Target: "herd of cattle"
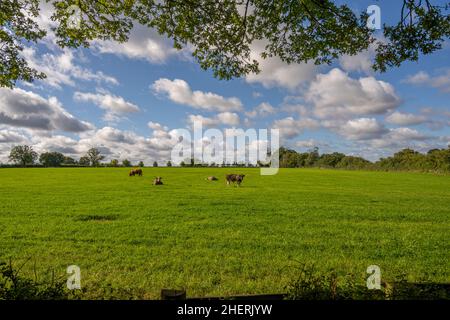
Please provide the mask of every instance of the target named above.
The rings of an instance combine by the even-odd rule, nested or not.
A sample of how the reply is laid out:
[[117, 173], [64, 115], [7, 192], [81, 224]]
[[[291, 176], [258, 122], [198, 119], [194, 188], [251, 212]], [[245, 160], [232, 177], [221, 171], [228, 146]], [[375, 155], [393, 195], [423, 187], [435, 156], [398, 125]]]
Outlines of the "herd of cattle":
[[[227, 185], [229, 185], [233, 183], [238, 186], [240, 186], [245, 176], [246, 175], [238, 174], [226, 174], [225, 178]], [[139, 176], [143, 176], [143, 172], [142, 169], [132, 169], [129, 173], [130, 177], [138, 175]], [[153, 181], [153, 185], [163, 185], [162, 178], [163, 177], [156, 177]], [[205, 179], [205, 180], [212, 181], [216, 181], [220, 180], [216, 177], [214, 176], [210, 176]]]

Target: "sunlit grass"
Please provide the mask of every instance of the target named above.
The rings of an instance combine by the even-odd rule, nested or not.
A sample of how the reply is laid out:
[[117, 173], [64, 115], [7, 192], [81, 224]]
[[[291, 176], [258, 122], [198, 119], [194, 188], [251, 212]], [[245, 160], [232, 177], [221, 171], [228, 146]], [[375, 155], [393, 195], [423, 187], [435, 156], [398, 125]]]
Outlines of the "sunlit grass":
[[[384, 278], [404, 273], [410, 281], [431, 280], [437, 282], [448, 282], [450, 278], [450, 177], [424, 174], [361, 172], [303, 169], [283, 169], [276, 176], [260, 176], [258, 169], [184, 168], [144, 168], [144, 177], [129, 177], [125, 168], [61, 168], [57, 169], [0, 169], [0, 260], [12, 259], [18, 263], [31, 259], [21, 271], [32, 274], [34, 262], [39, 270], [53, 269], [62, 275], [68, 265], [77, 264], [81, 269], [83, 286], [88, 286], [93, 297], [96, 289], [106, 284], [135, 291], [139, 297], [158, 298], [161, 288], [186, 288], [189, 296], [273, 293], [284, 292], [286, 284], [294, 277], [298, 263], [311, 263], [324, 272], [334, 271], [364, 276], [367, 266], [374, 264], [379, 265]], [[246, 173], [241, 188], [225, 186], [225, 173]], [[164, 186], [152, 186], [153, 176], [163, 176]], [[210, 174], [219, 177], [219, 182], [204, 181]]]

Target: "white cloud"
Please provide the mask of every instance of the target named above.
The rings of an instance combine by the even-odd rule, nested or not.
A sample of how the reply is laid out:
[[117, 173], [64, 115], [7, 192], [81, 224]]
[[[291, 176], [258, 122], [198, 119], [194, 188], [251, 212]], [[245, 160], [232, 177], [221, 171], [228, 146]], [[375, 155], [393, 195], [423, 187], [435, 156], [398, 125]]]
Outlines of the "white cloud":
[[256, 99], [259, 98], [260, 98], [264, 95], [262, 93], [257, 91], [253, 91], [252, 93], [252, 97]]
[[101, 147], [106, 157], [106, 161], [117, 158], [117, 159], [122, 160], [127, 159], [133, 162], [143, 161], [149, 163], [150, 161], [163, 159], [168, 160], [170, 155], [171, 146], [166, 144], [167, 139], [163, 139], [152, 137], [148, 138], [137, 135], [133, 132], [121, 130], [109, 127], [106, 127], [99, 130], [92, 135], [82, 138], [78, 143], [80, 151], [86, 152], [90, 147]]
[[104, 118], [107, 121], [115, 121], [119, 120], [122, 116], [128, 113], [135, 113], [140, 111], [139, 107], [132, 103], [127, 101], [122, 97], [118, 96], [108, 93], [98, 92], [100, 93], [90, 93], [74, 92], [74, 99], [77, 101], [91, 102], [103, 109], [107, 111]]
[[224, 113], [219, 113], [217, 116], [217, 118], [222, 124], [230, 126], [235, 126], [239, 125], [240, 121], [238, 114], [229, 112], [222, 112]]
[[161, 125], [160, 123], [156, 123], [156, 122], [151, 121], [149, 122], [148, 123], [148, 127], [153, 130], [156, 131], [167, 131], [169, 127]]
[[164, 126], [159, 123], [154, 122], [150, 121], [148, 124], [148, 127], [153, 130], [153, 137], [157, 139], [171, 139], [171, 135], [168, 130], [169, 130], [167, 126]]
[[19, 127], [32, 129], [49, 131], [54, 130], [58, 130], [70, 132], [80, 132], [94, 129], [90, 123], [79, 120], [65, 110], [57, 98], [53, 97], [46, 99], [32, 92], [23, 90], [19, 88], [12, 89], [0, 88], [0, 123], [14, 127]]
[[[179, 50], [175, 49], [171, 41], [165, 37], [159, 34], [153, 29], [142, 25], [134, 20], [134, 26], [130, 33], [127, 41], [123, 43], [109, 40], [93, 40], [91, 47], [97, 52], [103, 54], [111, 54], [132, 59], [146, 60], [151, 63], [164, 63], [170, 57], [176, 55], [181, 55], [187, 57], [187, 53], [190, 53], [190, 48]], [[45, 2], [41, 1], [40, 8], [40, 13], [36, 20], [41, 27], [47, 31], [47, 35], [43, 41], [50, 49], [57, 49], [56, 36], [52, 30], [58, 24], [50, 19], [54, 12], [53, 5]]]
[[391, 129], [388, 136], [394, 140], [415, 140], [417, 141], [430, 139], [431, 137], [420, 132], [414, 129], [412, 129], [405, 127], [401, 127], [403, 128], [399, 128]]
[[406, 78], [403, 82], [415, 85], [419, 85], [430, 86], [438, 89], [444, 92], [450, 92], [450, 69], [447, 69], [439, 74], [432, 76], [428, 73], [424, 71], [419, 72]]
[[246, 112], [246, 115], [251, 118], [254, 118], [258, 116], [263, 117], [273, 114], [277, 111], [276, 110], [271, 104], [267, 102], [263, 102], [253, 109], [252, 111]]
[[84, 68], [74, 63], [75, 58], [73, 51], [66, 49], [59, 54], [47, 53], [40, 55], [37, 54], [35, 48], [25, 47], [22, 53], [30, 67], [46, 74], [47, 78], [43, 81], [50, 86], [57, 88], [61, 88], [62, 85], [75, 86], [77, 80], [101, 82], [104, 83], [116, 85], [118, 84], [118, 80], [112, 76], [106, 75], [102, 71], [94, 72], [89, 69]]
[[423, 134], [416, 130], [404, 127], [398, 128], [389, 130], [382, 138], [375, 139], [369, 143], [373, 148], [397, 149], [411, 147], [411, 148], [420, 147], [415, 142], [421, 142], [421, 148], [426, 149], [425, 145], [423, 143], [424, 141], [433, 139], [434, 137]]
[[296, 120], [292, 117], [285, 117], [287, 118], [275, 120], [273, 124], [272, 123], [272, 128], [276, 128], [280, 130], [280, 135], [282, 138], [291, 139], [297, 136], [301, 133], [306, 129], [316, 129], [319, 127], [319, 123], [316, 120], [308, 118], [301, 118], [300, 120]]
[[54, 135], [56, 136], [44, 137], [31, 137], [31, 143], [36, 151], [40, 153], [49, 151], [54, 152], [59, 152], [71, 157], [77, 156], [81, 153], [78, 147], [78, 141], [72, 138], [66, 136], [60, 135]]
[[122, 160], [127, 159], [135, 163], [142, 161], [148, 165], [153, 161], [165, 161], [170, 160], [170, 154], [172, 149], [178, 140], [174, 130], [168, 132], [167, 128], [157, 123], [151, 122], [154, 128], [151, 136], [147, 137], [141, 136], [131, 131], [126, 131], [111, 127], [105, 127], [94, 132], [90, 132], [82, 135], [77, 145], [77, 149], [80, 155], [84, 154], [89, 148], [94, 147], [100, 148], [106, 156], [105, 162], [114, 159]]
[[387, 132], [387, 129], [374, 118], [358, 118], [360, 119], [349, 120], [342, 126], [334, 128], [338, 133], [342, 135], [346, 138], [352, 140], [368, 140], [378, 138]]
[[273, 57], [264, 59], [259, 55], [264, 51], [265, 41], [256, 41], [252, 44], [250, 59], [258, 61], [261, 72], [257, 74], [250, 74], [246, 76], [246, 81], [249, 83], [261, 83], [265, 88], [279, 87], [291, 89], [291, 90], [300, 87], [313, 79], [317, 72], [318, 68], [313, 62], [297, 64], [294, 63], [288, 64], [282, 61], [277, 57]]
[[167, 94], [168, 98], [174, 102], [190, 106], [194, 108], [210, 111], [218, 111], [222, 112], [227, 111], [238, 111], [242, 110], [242, 103], [237, 97], [225, 98], [215, 93], [198, 91], [192, 91], [189, 85], [186, 81], [178, 79], [172, 80], [165, 78], [161, 78], [154, 83], [151, 87], [156, 93]]
[[348, 55], [341, 56], [339, 59], [339, 62], [343, 70], [350, 72], [356, 71], [357, 72], [361, 72], [367, 74], [373, 73], [372, 64], [373, 66], [373, 54], [367, 50], [352, 56]]
[[188, 118], [188, 123], [192, 126], [194, 122], [201, 122], [203, 126], [208, 127], [215, 127], [223, 125], [228, 126], [235, 126], [239, 125], [240, 121], [238, 114], [229, 112], [224, 112], [218, 114], [214, 117], [211, 118], [202, 116], [203, 115], [189, 115]]
[[145, 60], [149, 62], [158, 64], [166, 62], [169, 57], [184, 53], [188, 50], [180, 51], [174, 48], [170, 41], [166, 38], [160, 35], [154, 30], [136, 23], [134, 27], [130, 33], [128, 41], [124, 43], [120, 43], [113, 41], [94, 41], [94, 47], [101, 53], [113, 54], [133, 59]]
[[427, 117], [426, 117], [422, 115], [418, 115], [407, 113], [395, 112], [386, 117], [386, 122], [392, 124], [404, 126], [421, 124], [427, 122]]
[[304, 117], [312, 115], [311, 114], [311, 110], [306, 107], [305, 105], [301, 104], [295, 104], [285, 103], [280, 107], [281, 111], [289, 113], [297, 113], [302, 116]]
[[322, 145], [327, 145], [323, 143], [313, 139], [308, 139], [310, 140], [300, 140], [295, 142], [295, 146], [301, 148], [309, 148], [318, 147]]
[[321, 118], [348, 118], [360, 115], [382, 114], [396, 108], [401, 102], [394, 89], [389, 83], [379, 81], [372, 77], [367, 77], [356, 80], [349, 77], [346, 73], [339, 69], [335, 68], [328, 73], [318, 75], [309, 88], [305, 96], [306, 100], [314, 105], [314, 114]]
[[429, 81], [430, 80], [430, 76], [427, 72], [421, 71], [414, 75], [408, 76], [404, 81], [404, 82], [412, 84], [422, 84]]
[[0, 144], [3, 143], [20, 143], [26, 141], [26, 137], [24, 135], [20, 134], [19, 133], [12, 130], [8, 130], [4, 129], [6, 130], [0, 130]]
[[350, 55], [344, 55], [339, 58], [339, 62], [342, 69], [348, 72], [358, 72], [370, 75], [374, 73], [374, 71], [372, 67], [375, 61], [376, 51], [379, 44], [386, 42], [386, 38], [382, 37], [377, 41], [370, 44], [368, 49], [358, 53], [352, 56]]

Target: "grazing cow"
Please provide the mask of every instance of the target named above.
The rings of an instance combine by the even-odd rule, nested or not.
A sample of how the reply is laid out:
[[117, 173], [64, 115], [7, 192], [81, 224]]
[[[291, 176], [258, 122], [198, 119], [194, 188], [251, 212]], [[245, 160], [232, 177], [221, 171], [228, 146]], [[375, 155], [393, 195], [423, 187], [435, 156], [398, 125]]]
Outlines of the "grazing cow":
[[227, 176], [226, 174], [226, 179], [227, 185], [230, 185], [230, 183], [235, 183], [238, 187], [241, 184], [245, 176], [245, 175], [232, 174], [228, 174]]
[[206, 180], [211, 181], [216, 181], [219, 179], [214, 176], [210, 176], [206, 178]]
[[162, 178], [160, 177], [155, 177], [154, 182], [153, 180], [153, 185], [163, 185]]
[[143, 174], [143, 173], [142, 169], [132, 169], [129, 174], [130, 177], [133, 176], [137, 175], [142, 176]]

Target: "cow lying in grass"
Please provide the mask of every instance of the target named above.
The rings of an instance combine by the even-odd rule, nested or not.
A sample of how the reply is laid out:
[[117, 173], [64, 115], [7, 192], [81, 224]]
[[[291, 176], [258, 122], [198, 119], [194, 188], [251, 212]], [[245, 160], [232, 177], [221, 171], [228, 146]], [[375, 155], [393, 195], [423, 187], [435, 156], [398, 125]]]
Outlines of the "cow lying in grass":
[[211, 181], [216, 181], [219, 179], [214, 176], [210, 176], [206, 178], [206, 180]]
[[153, 185], [163, 185], [162, 178], [163, 177], [155, 177], [154, 182], [153, 180]]
[[226, 179], [227, 185], [231, 185], [229, 184], [234, 183], [238, 186], [241, 184], [245, 176], [245, 175], [232, 174], [228, 174], [227, 176], [226, 174]]
[[143, 173], [142, 169], [134, 169], [130, 171], [129, 174], [130, 178], [132, 176], [139, 175], [137, 176], [142, 176], [143, 174]]

